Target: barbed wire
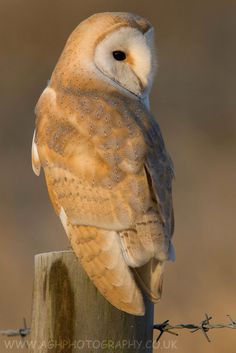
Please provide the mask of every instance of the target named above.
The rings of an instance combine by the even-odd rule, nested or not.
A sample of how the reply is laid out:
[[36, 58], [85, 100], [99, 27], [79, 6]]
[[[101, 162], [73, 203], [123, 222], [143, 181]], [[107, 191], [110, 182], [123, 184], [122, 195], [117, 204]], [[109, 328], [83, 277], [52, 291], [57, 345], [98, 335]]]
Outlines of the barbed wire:
[[[226, 328], [231, 329], [236, 329], [236, 321], [234, 321], [230, 315], [226, 315], [229, 319], [229, 323], [211, 323], [212, 317], [205, 313], [205, 318], [198, 324], [191, 323], [187, 324], [179, 324], [173, 325], [169, 323], [169, 320], [165, 320], [164, 322], [155, 324], [153, 325], [153, 329], [160, 332], [156, 340], [157, 343], [165, 332], [173, 335], [178, 336], [179, 334], [172, 330], [181, 330], [185, 329], [191, 331], [189, 332], [194, 333], [198, 331], [202, 332], [207, 341], [211, 343], [211, 341], [207, 333], [209, 330]], [[27, 327], [26, 319], [23, 319], [23, 328], [17, 329], [0, 330], [0, 335], [2, 335], [10, 337], [19, 336], [23, 338], [30, 334], [31, 329]]]
[[24, 317], [23, 322], [23, 328], [18, 329], [16, 330], [12, 329], [4, 330], [0, 330], [0, 335], [8, 336], [9, 337], [20, 336], [22, 338], [26, 337], [30, 332], [30, 328], [27, 327], [26, 319]]
[[230, 315], [226, 316], [230, 319], [229, 323], [211, 323], [212, 317], [205, 314], [205, 319], [203, 320], [198, 324], [181, 324], [173, 325], [169, 323], [169, 319], [161, 323], [154, 324], [153, 328], [159, 331], [160, 332], [156, 340], [158, 342], [164, 333], [168, 333], [177, 336], [180, 334], [172, 330], [179, 330], [184, 329], [188, 330], [192, 333], [199, 331], [203, 333], [204, 337], [206, 338], [208, 342], [212, 342], [211, 341], [207, 333], [209, 330], [214, 329], [220, 329], [225, 328], [232, 329], [236, 329], [236, 322], [232, 319]]

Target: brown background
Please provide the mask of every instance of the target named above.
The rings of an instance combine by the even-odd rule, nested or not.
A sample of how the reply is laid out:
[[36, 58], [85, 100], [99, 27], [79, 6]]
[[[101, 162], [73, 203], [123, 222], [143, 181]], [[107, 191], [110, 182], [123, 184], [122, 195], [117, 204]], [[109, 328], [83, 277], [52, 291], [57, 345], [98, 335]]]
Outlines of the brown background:
[[[49, 204], [43, 177], [37, 178], [32, 174], [30, 156], [31, 139], [34, 126], [34, 106], [46, 83], [69, 34], [79, 22], [95, 12], [108, 11], [127, 11], [134, 12], [149, 18], [155, 27], [159, 61], [159, 69], [152, 95], [152, 109], [160, 124], [169, 150], [175, 163], [176, 171], [176, 180], [174, 184], [174, 194], [176, 221], [175, 242], [177, 262], [169, 265], [165, 275], [164, 293], [162, 301], [156, 306], [156, 321], [169, 319], [174, 323], [200, 321], [205, 312], [213, 314], [215, 321], [225, 321], [229, 312], [236, 320], [236, 269], [235, 258], [236, 236], [235, 232], [236, 220], [235, 210], [236, 202], [236, 165], [235, 161], [236, 133], [235, 101], [236, 45], [236, 0], [218, 0], [193, 1], [185, 0], [134, 1], [102, 0], [98, 1], [52, 0], [0, 0], [0, 65], [1, 69], [0, 152], [1, 171], [0, 179], [0, 328], [12, 328], [20, 326], [24, 315], [30, 323], [34, 254], [52, 250], [66, 249], [69, 245], [61, 225]], [[179, 353], [220, 352], [235, 353], [236, 331], [221, 330], [209, 333], [213, 341], [209, 345], [201, 334], [182, 333], [177, 339], [177, 349], [167, 349], [171, 339], [176, 340], [174, 336], [166, 335], [159, 350]], [[3, 342], [0, 341], [0, 351], [5, 352]]]

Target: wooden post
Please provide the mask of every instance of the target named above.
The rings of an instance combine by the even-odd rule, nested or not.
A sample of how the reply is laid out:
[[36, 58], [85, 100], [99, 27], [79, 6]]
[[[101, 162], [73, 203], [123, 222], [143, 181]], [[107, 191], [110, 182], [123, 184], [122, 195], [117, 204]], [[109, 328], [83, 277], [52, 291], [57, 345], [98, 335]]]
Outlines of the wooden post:
[[153, 304], [146, 300], [146, 314], [142, 317], [134, 316], [123, 312], [115, 308], [103, 298], [89, 279], [72, 251], [60, 251], [36, 255], [35, 260], [35, 275], [30, 345], [32, 353], [73, 353], [77, 352], [86, 353], [109, 353], [114, 352], [121, 353], [152, 353]]

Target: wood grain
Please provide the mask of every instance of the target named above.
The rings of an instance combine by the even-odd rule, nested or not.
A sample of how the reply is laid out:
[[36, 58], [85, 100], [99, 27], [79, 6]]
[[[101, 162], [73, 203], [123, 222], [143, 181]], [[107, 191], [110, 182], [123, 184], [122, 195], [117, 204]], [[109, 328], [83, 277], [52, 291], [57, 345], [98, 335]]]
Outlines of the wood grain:
[[142, 317], [131, 315], [118, 310], [102, 297], [86, 274], [72, 251], [60, 251], [36, 255], [35, 260], [35, 277], [33, 298], [31, 346], [31, 353], [72, 353], [79, 352], [84, 353], [101, 352], [106, 353], [111, 352], [128, 353], [152, 353], [153, 304], [146, 300], [146, 314]]

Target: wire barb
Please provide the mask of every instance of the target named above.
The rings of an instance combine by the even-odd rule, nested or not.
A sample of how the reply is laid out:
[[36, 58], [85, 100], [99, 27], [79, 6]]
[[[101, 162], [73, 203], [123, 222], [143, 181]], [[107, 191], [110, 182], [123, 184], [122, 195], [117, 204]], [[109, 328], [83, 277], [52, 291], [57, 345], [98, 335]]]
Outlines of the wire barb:
[[178, 335], [179, 334], [172, 330], [177, 330], [184, 329], [188, 330], [192, 333], [199, 331], [201, 331], [208, 342], [212, 342], [211, 341], [207, 333], [209, 330], [214, 329], [219, 329], [223, 328], [236, 329], [236, 321], [234, 321], [230, 315], [227, 315], [230, 321], [231, 322], [223, 324], [221, 323], [214, 323], [216, 324], [211, 323], [212, 317], [207, 315], [209, 314], [205, 314], [205, 318], [198, 324], [183, 324], [171, 325], [168, 320], [165, 321], [161, 323], [154, 324], [153, 329], [155, 329], [159, 331], [160, 332], [156, 340], [156, 342], [158, 342], [164, 333], [169, 333], [178, 336]]
[[23, 328], [18, 329], [16, 330], [12, 329], [4, 330], [0, 330], [0, 335], [9, 336], [7, 337], [21, 336], [19, 337], [23, 338], [30, 334], [30, 328], [27, 327], [26, 319], [24, 317], [23, 322]]

